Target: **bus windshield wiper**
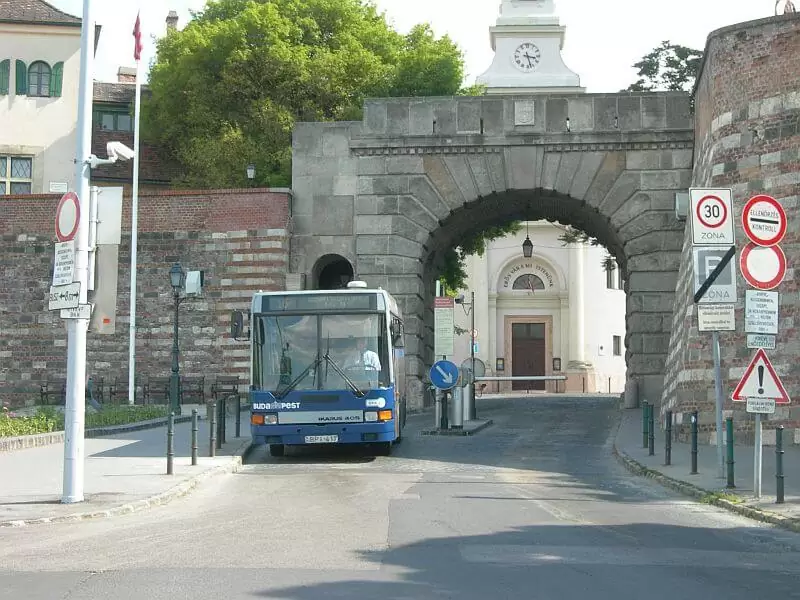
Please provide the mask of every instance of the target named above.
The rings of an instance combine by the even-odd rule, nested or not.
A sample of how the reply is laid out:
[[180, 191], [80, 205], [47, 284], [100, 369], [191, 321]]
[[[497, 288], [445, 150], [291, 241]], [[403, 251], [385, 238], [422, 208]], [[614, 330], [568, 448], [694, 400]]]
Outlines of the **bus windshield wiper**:
[[318, 356], [308, 367], [283, 390], [276, 394], [276, 398], [281, 399], [283, 398], [297, 386], [308, 374], [311, 370], [317, 367], [322, 360], [322, 357]]
[[334, 369], [345, 381], [350, 387], [354, 394], [355, 394], [359, 397], [363, 397], [365, 394], [345, 373], [335, 362], [329, 355], [327, 352], [323, 358], [325, 359], [327, 364], [330, 364]]

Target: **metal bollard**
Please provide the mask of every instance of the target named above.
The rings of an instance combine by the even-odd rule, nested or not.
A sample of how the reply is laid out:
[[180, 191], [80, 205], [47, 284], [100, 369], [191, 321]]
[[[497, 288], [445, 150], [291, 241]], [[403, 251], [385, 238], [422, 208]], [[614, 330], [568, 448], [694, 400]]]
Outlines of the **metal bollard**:
[[643, 448], [647, 448], [649, 443], [648, 434], [648, 409], [649, 405], [647, 401], [643, 399], [642, 406], [642, 420], [643, 442]]
[[693, 411], [691, 419], [691, 474], [697, 474], [698, 472], [697, 464], [698, 450], [698, 411]]
[[236, 400], [236, 411], [235, 428], [235, 432], [236, 438], [242, 437], [240, 436], [241, 429], [241, 398], [237, 393]]
[[210, 413], [211, 417], [210, 424], [209, 457], [215, 457], [216, 447], [216, 430], [217, 426], [216, 422], [217, 418], [217, 413], [216, 402], [211, 402], [211, 409]]
[[673, 415], [672, 411], [667, 411], [666, 414], [665, 445], [665, 465], [667, 466], [671, 465], [672, 439], [672, 429]]
[[192, 423], [191, 446], [191, 462], [192, 466], [196, 466], [198, 462], [198, 442], [199, 420], [198, 409], [192, 409]]
[[434, 393], [435, 395], [435, 412], [434, 410], [435, 425], [434, 429], [440, 429], [442, 420], [442, 398], [443, 394], [440, 390], [436, 389]]
[[776, 431], [776, 504], [783, 504], [785, 499], [784, 494], [784, 469], [783, 460], [785, 452], [783, 448], [783, 439], [784, 425], [779, 425]]
[[655, 442], [655, 432], [654, 409], [654, 405], [650, 405], [648, 419], [648, 438], [649, 448], [648, 453], [651, 457], [655, 454], [654, 450]]
[[450, 420], [450, 429], [463, 429], [463, 391], [467, 388], [455, 387], [451, 391], [451, 404], [450, 409], [452, 413]]
[[727, 488], [731, 489], [735, 488], [734, 475], [734, 445], [733, 422], [733, 417], [726, 417], [726, 438], [727, 456], [726, 460], [727, 468]]
[[226, 418], [226, 406], [225, 397], [223, 396], [219, 401], [217, 405], [217, 417], [216, 424], [217, 428], [216, 435], [216, 449], [221, 449], [224, 442], [224, 429]]
[[173, 461], [174, 463], [174, 412], [170, 412], [168, 417], [167, 440], [167, 474], [172, 475], [174, 471]]

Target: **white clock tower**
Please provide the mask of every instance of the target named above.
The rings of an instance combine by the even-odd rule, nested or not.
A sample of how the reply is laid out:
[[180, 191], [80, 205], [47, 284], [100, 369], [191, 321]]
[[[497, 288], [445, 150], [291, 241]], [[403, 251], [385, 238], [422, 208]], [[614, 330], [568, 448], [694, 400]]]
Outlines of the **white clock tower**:
[[477, 78], [477, 83], [487, 85], [487, 94], [585, 93], [585, 88], [580, 87], [580, 77], [566, 66], [561, 55], [564, 42], [566, 28], [560, 25], [558, 17], [555, 13], [555, 0], [502, 0], [499, 17], [496, 25], [490, 29], [491, 42], [495, 55], [493, 63], [485, 73]]

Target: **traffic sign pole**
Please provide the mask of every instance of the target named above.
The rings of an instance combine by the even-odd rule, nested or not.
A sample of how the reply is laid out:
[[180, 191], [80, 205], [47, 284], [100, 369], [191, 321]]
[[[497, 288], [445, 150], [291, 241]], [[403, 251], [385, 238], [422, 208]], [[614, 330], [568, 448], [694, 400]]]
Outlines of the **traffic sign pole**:
[[762, 481], [762, 462], [763, 458], [762, 439], [762, 426], [761, 413], [756, 413], [755, 419], [754, 474], [754, 494], [756, 499], [760, 499], [762, 490], [761, 479]]
[[[88, 159], [91, 153], [91, 133], [92, 113], [94, 13], [91, 0], [84, 0], [81, 36], [79, 102], [78, 112], [75, 191], [79, 198], [78, 225], [76, 238], [75, 281], [80, 283], [80, 304], [87, 304], [88, 278], [88, 248], [90, 185], [90, 170]], [[84, 501], [84, 471], [85, 449], [84, 431], [85, 419], [86, 347], [88, 319], [80, 318], [67, 320], [67, 372], [65, 418], [64, 423], [65, 431], [62, 503], [75, 503]]]

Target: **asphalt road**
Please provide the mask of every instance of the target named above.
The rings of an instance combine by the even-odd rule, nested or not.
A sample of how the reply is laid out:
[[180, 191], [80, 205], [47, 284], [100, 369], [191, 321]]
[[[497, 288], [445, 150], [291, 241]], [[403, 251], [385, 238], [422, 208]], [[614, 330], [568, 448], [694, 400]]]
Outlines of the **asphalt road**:
[[350, 450], [303, 452], [276, 460], [259, 451], [240, 473], [214, 479], [187, 498], [144, 513], [90, 522], [0, 530], [0, 599], [234, 599], [245, 598], [318, 599], [457, 599], [616, 600], [800, 598], [800, 536], [766, 527], [706, 505], [692, 503], [645, 480], [629, 476], [610, 455], [610, 444], [618, 414], [614, 401], [560, 398], [482, 401], [480, 412], [497, 423], [473, 438], [420, 437], [416, 432], [433, 417], [413, 417], [407, 437], [391, 457], [371, 458]]

